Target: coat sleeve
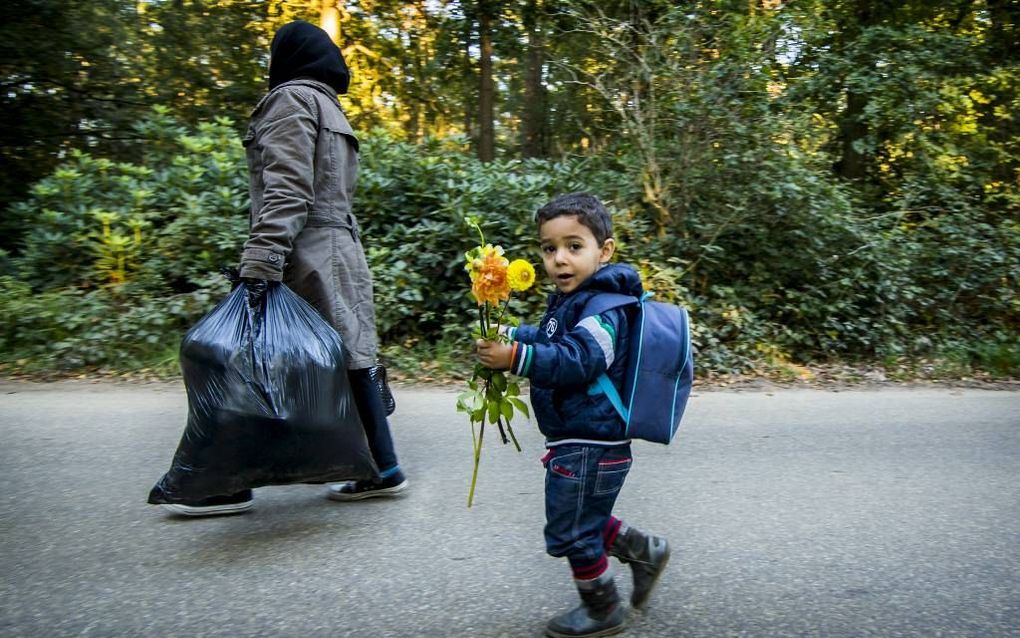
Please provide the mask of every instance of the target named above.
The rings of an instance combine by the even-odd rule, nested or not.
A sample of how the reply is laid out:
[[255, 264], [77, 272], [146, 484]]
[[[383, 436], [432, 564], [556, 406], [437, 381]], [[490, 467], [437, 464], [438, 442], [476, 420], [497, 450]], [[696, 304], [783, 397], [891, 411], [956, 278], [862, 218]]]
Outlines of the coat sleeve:
[[537, 339], [538, 331], [538, 327], [530, 324], [521, 324], [516, 327], [512, 327], [508, 329], [508, 337], [512, 340], [527, 344], [533, 344]]
[[284, 263], [292, 249], [294, 240], [303, 229], [310, 209], [314, 201], [314, 177], [315, 149], [318, 128], [315, 107], [305, 102], [301, 95], [293, 91], [281, 90], [264, 104], [267, 114], [257, 133], [257, 143], [261, 146], [262, 173], [264, 185], [263, 205], [256, 215], [242, 253], [240, 276], [278, 281], [282, 279]]
[[549, 387], [588, 385], [610, 367], [617, 358], [617, 348], [619, 337], [626, 329], [626, 314], [620, 308], [606, 311], [600, 315], [585, 318], [555, 343], [547, 344], [526, 343], [522, 341], [515, 341], [510, 371], [520, 376], [525, 376], [538, 385]]

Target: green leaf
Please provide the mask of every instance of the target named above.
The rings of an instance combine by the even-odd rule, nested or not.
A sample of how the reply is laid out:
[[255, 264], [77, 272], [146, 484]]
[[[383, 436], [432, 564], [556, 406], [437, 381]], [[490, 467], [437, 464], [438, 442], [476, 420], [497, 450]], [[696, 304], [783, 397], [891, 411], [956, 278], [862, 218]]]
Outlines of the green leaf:
[[519, 411], [523, 414], [530, 420], [530, 414], [529, 409], [526, 403], [519, 399], [515, 398], [508, 398], [507, 400]]

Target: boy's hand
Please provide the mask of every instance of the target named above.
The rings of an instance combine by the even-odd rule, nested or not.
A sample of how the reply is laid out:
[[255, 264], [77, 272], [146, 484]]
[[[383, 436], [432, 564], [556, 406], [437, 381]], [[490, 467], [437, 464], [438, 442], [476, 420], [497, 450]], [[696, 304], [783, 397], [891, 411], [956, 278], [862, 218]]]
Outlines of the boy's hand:
[[479, 340], [476, 342], [479, 359], [482, 364], [487, 367], [494, 370], [506, 370], [510, 368], [511, 363], [512, 347], [511, 345], [498, 342], [485, 340]]

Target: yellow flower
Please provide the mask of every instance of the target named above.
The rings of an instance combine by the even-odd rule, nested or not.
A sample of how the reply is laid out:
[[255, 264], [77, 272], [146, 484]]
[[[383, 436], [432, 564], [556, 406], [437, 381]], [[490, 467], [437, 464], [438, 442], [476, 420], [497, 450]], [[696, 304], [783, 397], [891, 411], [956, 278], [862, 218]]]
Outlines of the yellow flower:
[[488, 245], [483, 250], [484, 254], [483, 258], [474, 260], [472, 267], [469, 271], [472, 277], [472, 293], [479, 305], [486, 303], [496, 305], [501, 301], [509, 298], [510, 288], [507, 278], [508, 260], [502, 256], [502, 248], [493, 249]]
[[535, 283], [535, 271], [532, 265], [524, 259], [517, 259], [510, 263], [507, 270], [507, 277], [510, 289], [519, 292], [529, 289]]

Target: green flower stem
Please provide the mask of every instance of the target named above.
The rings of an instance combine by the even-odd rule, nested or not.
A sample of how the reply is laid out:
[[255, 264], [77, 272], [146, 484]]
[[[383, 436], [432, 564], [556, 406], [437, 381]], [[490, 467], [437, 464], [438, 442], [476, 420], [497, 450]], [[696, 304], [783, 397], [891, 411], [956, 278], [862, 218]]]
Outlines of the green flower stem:
[[[522, 451], [521, 447], [518, 442], [515, 436], [509, 421], [507, 420], [506, 427], [513, 442], [518, 452]], [[504, 439], [504, 443], [506, 442]]]
[[497, 425], [502, 441], [504, 445], [510, 442], [508, 438], [505, 431], [503, 426], [502, 417], [497, 417]]
[[478, 233], [480, 240], [480, 245], [485, 247], [485, 240], [483, 232], [479, 224], [471, 220], [466, 218], [466, 220], [470, 226], [474, 228]]
[[498, 331], [501, 324], [502, 318], [504, 314], [508, 307], [512, 294], [507, 299], [503, 305], [497, 317], [496, 323], [497, 331]]
[[482, 441], [484, 434], [485, 421], [483, 417], [481, 422], [478, 436], [476, 442], [474, 453], [474, 465], [467, 503], [467, 507], [470, 508], [473, 503], [473, 497], [475, 490], [479, 466]]

